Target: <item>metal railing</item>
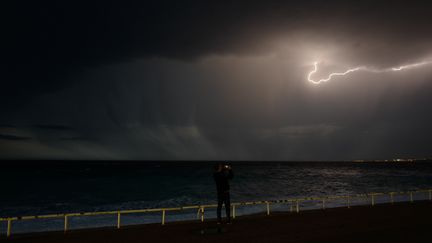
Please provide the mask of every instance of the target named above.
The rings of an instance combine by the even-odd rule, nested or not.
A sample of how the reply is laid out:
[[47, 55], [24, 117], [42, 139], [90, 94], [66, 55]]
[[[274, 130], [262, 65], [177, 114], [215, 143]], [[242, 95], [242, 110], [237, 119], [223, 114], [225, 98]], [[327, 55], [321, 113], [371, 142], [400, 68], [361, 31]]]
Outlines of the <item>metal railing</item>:
[[[232, 218], [236, 219], [236, 208], [255, 205], [265, 205], [266, 214], [270, 216], [271, 206], [273, 204], [289, 204], [290, 212], [300, 212], [300, 207], [302, 202], [311, 201], [320, 202], [322, 209], [326, 209], [326, 202], [337, 200], [343, 200], [346, 207], [350, 208], [353, 199], [365, 198], [370, 200], [370, 205], [373, 206], [378, 203], [376, 202], [377, 197], [388, 197], [389, 201], [386, 201], [393, 204], [397, 195], [409, 195], [409, 202], [415, 202], [414, 195], [420, 193], [424, 193], [422, 200], [432, 200], [432, 189], [427, 189], [423, 190], [419, 190], [402, 192], [374, 193], [360, 194], [340, 196], [310, 197], [302, 198], [296, 198], [280, 200], [259, 201], [247, 202], [239, 202], [231, 204]], [[93, 216], [104, 215], [117, 215], [116, 228], [121, 229], [121, 216], [128, 214], [146, 213], [157, 212], [161, 213], [161, 225], [165, 225], [167, 212], [172, 211], [179, 211], [195, 209], [197, 210], [197, 218], [204, 222], [205, 209], [212, 208], [216, 208], [218, 204], [209, 204], [207, 205], [199, 205], [178, 207], [166, 208], [158, 208], [144, 209], [128, 210], [108, 211], [92, 212], [74, 213], [54, 214], [31, 216], [12, 217], [0, 218], [0, 222], [4, 221], [7, 223], [6, 236], [10, 237], [12, 233], [12, 225], [13, 221], [45, 219], [59, 219], [63, 218], [64, 222], [64, 232], [69, 231], [69, 219], [73, 217]]]

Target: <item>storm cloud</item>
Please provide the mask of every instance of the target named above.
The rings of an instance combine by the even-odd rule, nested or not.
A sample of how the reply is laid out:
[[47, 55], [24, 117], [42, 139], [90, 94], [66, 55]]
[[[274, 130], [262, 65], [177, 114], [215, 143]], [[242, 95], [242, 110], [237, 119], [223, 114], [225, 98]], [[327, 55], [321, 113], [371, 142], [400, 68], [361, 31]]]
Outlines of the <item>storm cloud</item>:
[[[307, 82], [306, 77], [314, 61], [321, 60], [324, 66], [317, 75], [325, 75], [333, 70], [340, 71], [353, 66], [366, 65], [377, 68], [386, 68], [430, 59], [432, 55], [432, 23], [430, 15], [431, 6], [422, 2], [372, 1], [353, 2], [343, 1], [252, 1], [218, 2], [189, 1], [169, 2], [159, 1], [137, 5], [116, 2], [87, 4], [69, 3], [31, 3], [11, 7], [7, 31], [8, 41], [3, 59], [7, 63], [2, 74], [1, 123], [15, 126], [12, 136], [27, 132], [32, 140], [1, 141], [0, 154], [3, 158], [114, 159], [215, 160], [312, 160], [375, 159], [399, 157], [425, 157], [430, 155], [431, 147], [427, 142], [432, 133], [429, 125], [432, 119], [429, 94], [432, 87], [431, 66], [397, 73], [376, 74], [360, 73], [317, 86]], [[23, 158], [22, 151], [29, 151]]]

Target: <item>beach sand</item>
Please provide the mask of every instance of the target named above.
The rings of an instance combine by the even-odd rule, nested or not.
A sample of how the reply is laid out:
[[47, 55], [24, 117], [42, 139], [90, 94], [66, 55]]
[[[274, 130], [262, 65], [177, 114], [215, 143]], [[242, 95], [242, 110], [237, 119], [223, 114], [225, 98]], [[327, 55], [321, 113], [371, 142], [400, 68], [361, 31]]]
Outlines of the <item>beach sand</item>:
[[238, 217], [231, 226], [223, 224], [219, 227], [215, 221], [200, 222], [196, 221], [168, 223], [164, 226], [157, 224], [134, 226], [127, 227], [120, 229], [109, 228], [73, 231], [65, 233], [59, 232], [18, 235], [13, 235], [9, 239], [1, 238], [0, 242], [29, 243], [90, 242], [105, 243], [168, 242], [246, 242], [250, 243], [257, 242], [363, 242], [432, 242], [432, 202], [426, 201], [412, 203], [384, 204], [372, 206], [358, 206], [349, 208], [338, 208], [322, 210], [301, 211], [300, 213], [276, 213], [269, 215], [257, 215]]

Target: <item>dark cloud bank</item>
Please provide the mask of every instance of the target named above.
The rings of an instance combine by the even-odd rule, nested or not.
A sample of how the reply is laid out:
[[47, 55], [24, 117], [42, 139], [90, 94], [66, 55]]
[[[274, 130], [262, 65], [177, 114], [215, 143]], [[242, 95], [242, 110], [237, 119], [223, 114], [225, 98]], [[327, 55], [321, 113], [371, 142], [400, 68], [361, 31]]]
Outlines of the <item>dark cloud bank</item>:
[[310, 160], [377, 159], [399, 157], [426, 157], [431, 155], [431, 101], [432, 75], [430, 66], [395, 74], [371, 74], [361, 73], [318, 86], [308, 84], [304, 77], [317, 57], [323, 59], [326, 69], [316, 75], [325, 75], [326, 71], [358, 65], [368, 65], [379, 68], [395, 66], [423, 60], [432, 57], [432, 24], [429, 4], [418, 1], [403, 2], [391, 1], [235, 1], [231, 2], [185, 1], [166, 2], [155, 1], [131, 5], [123, 2], [77, 3], [28, 3], [10, 7], [5, 30], [7, 38], [3, 57], [0, 124], [9, 124], [0, 128], [0, 157], [5, 158], [96, 159], [187, 159], [270, 160]]

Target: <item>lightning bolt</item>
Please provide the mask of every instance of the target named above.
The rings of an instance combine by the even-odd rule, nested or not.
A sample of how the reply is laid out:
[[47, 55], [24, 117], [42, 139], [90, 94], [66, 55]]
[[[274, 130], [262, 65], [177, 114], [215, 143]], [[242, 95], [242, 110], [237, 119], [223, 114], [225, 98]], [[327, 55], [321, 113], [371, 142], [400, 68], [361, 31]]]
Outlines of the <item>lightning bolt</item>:
[[426, 61], [405, 65], [401, 66], [382, 69], [378, 69], [370, 68], [365, 66], [361, 66], [353, 68], [351, 68], [343, 72], [337, 72], [331, 73], [325, 78], [317, 80], [315, 80], [311, 77], [318, 71], [318, 67], [319, 63], [317, 60], [313, 65], [314, 66], [313, 70], [308, 73], [307, 78], [308, 81], [314, 84], [321, 84], [321, 83], [330, 81], [333, 77], [338, 76], [344, 76], [354, 72], [361, 71], [363, 71], [373, 73], [380, 73], [393, 72], [402, 71], [402, 70], [415, 68], [430, 64], [432, 64], [432, 61]]

